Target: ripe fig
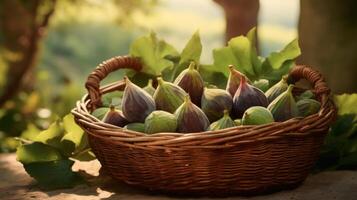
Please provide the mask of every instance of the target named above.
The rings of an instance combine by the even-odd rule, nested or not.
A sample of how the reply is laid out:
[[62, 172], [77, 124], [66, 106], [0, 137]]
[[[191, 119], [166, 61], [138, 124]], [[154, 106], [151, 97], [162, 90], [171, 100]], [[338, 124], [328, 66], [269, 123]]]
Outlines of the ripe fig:
[[183, 70], [177, 77], [173, 83], [179, 86], [183, 89], [189, 94], [192, 101], [195, 105], [200, 106], [201, 102], [201, 97], [203, 92], [204, 86], [204, 82], [200, 74], [195, 68], [195, 63], [191, 62], [188, 68], [188, 69]]
[[294, 117], [297, 117], [299, 114], [297, 106], [294, 98], [292, 92], [294, 85], [289, 85], [286, 91], [281, 94], [271, 102], [267, 108], [270, 110], [276, 122], [277, 121], [284, 121]]
[[306, 90], [306, 91], [302, 93], [298, 96], [296, 98], [297, 101], [304, 99], [313, 99], [315, 98], [315, 94], [310, 90]]
[[105, 115], [102, 120], [103, 122], [117, 126], [122, 127], [129, 123], [120, 110], [116, 110], [114, 105], [111, 105], [109, 110]]
[[316, 113], [320, 110], [321, 105], [320, 102], [317, 101], [313, 99], [302, 99], [298, 101], [297, 101], [296, 105], [297, 105], [299, 112], [299, 116], [305, 117]]
[[242, 125], [258, 125], [265, 124], [269, 123], [274, 122], [274, 118], [270, 111], [267, 108], [259, 106], [255, 106], [248, 108], [244, 113], [242, 119]]
[[177, 120], [175, 115], [167, 112], [165, 111], [158, 110], [153, 112], [145, 119], [145, 132], [149, 134], [161, 132], [175, 132], [177, 128]]
[[187, 94], [183, 89], [176, 85], [172, 83], [164, 81], [161, 77], [157, 77], [158, 82], [158, 86], [154, 94], [154, 99], [158, 110], [162, 110], [166, 111], [170, 113], [174, 113], [177, 108], [184, 102], [184, 99]]
[[226, 110], [231, 111], [232, 106], [233, 102], [231, 95], [226, 91], [221, 89], [211, 89], [205, 88], [202, 96], [201, 103], [201, 107], [203, 111], [211, 122], [217, 121], [219, 119], [223, 116], [223, 111]]
[[282, 93], [286, 91], [288, 87], [287, 81], [287, 76], [283, 76], [281, 80], [266, 91], [265, 94], [270, 104], [276, 97], [277, 97]]
[[242, 77], [244, 76], [249, 83], [251, 81], [242, 73], [237, 70], [235, 70], [233, 65], [229, 65], [228, 67], [230, 71], [230, 72], [226, 87], [226, 91], [228, 91], [233, 98], [236, 92], [239, 87], [240, 82], [241, 78]]
[[124, 78], [126, 85], [123, 93], [122, 106], [122, 111], [126, 119], [130, 122], [144, 122], [145, 118], [153, 111], [156, 109], [154, 99], [147, 92], [130, 81], [129, 78], [125, 77]]
[[145, 128], [144, 123], [129, 123], [131, 124], [126, 124], [128, 125], [124, 126], [124, 129], [135, 131], [145, 133]]
[[229, 115], [229, 111], [228, 110], [224, 110], [224, 114], [222, 118], [217, 121], [213, 122], [209, 127], [208, 130], [212, 130], [211, 131], [223, 129], [236, 126], [236, 123], [233, 121]]
[[152, 79], [149, 79], [148, 82], [147, 87], [146, 85], [143, 89], [152, 96], [153, 96], [155, 92], [155, 88], [153, 87], [153, 83]]
[[266, 97], [263, 92], [259, 89], [249, 84], [246, 80], [244, 76], [242, 76], [239, 87], [235, 94], [233, 98], [233, 101], [232, 116], [236, 118], [242, 118], [244, 111], [253, 106], [261, 106], [265, 107], [268, 105], [268, 101]]
[[204, 131], [208, 128], [210, 124], [208, 119], [202, 110], [194, 104], [191, 101], [188, 95], [184, 97], [184, 102], [174, 113], [177, 119], [178, 126], [177, 131], [183, 133], [188, 133]]

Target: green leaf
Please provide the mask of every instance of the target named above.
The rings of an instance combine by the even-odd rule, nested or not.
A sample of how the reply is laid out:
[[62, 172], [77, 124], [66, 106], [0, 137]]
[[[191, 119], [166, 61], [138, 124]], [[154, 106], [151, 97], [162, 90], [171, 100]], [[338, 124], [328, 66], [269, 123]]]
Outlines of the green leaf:
[[181, 53], [181, 58], [179, 62], [179, 66], [180, 65], [184, 64], [187, 65], [192, 61], [196, 62], [194, 63], [199, 63], [201, 54], [202, 52], [202, 46], [200, 38], [199, 31], [196, 31], [188, 42], [184, 48]]
[[334, 96], [334, 100], [338, 109], [338, 111], [339, 115], [348, 114], [356, 114], [357, 116], [357, 93], [353, 93], [355, 94], [348, 94], [336, 95]]
[[102, 108], [98, 108], [94, 110], [91, 114], [98, 119], [101, 120], [104, 118], [105, 114], [109, 111], [109, 107], [100, 107]]
[[86, 150], [78, 153], [71, 157], [74, 159], [81, 161], [90, 161], [96, 159], [95, 155], [94, 154], [91, 150], [92, 149], [88, 149]]
[[87, 136], [84, 132], [74, 121], [74, 116], [71, 114], [67, 114], [63, 119], [63, 125], [64, 129], [66, 132], [62, 139], [61, 140], [62, 145], [62, 150], [66, 152], [69, 155], [73, 153], [78, 152], [88, 147], [88, 143]]
[[63, 119], [63, 127], [66, 132], [69, 133], [73, 132], [74, 133], [83, 133], [83, 130], [76, 124], [74, 120], [74, 116], [71, 114], [67, 114]]
[[44, 162], [39, 162], [24, 164], [24, 167], [27, 173], [32, 177], [37, 180], [40, 187], [44, 189], [50, 189], [69, 188], [74, 186], [82, 181], [81, 177], [76, 173], [71, 170], [74, 161], [66, 159], [67, 160], [59, 160]]
[[56, 121], [50, 125], [48, 129], [40, 132], [36, 137], [34, 141], [39, 142], [43, 142], [41, 143], [47, 144], [56, 148], [61, 149], [61, 140], [64, 135], [64, 132], [61, 121], [59, 120]]
[[21, 138], [23, 138], [24, 139], [33, 141], [38, 135], [40, 133], [40, 129], [37, 128], [34, 124], [30, 123], [27, 125], [27, 129], [23, 132], [22, 131]]
[[298, 41], [299, 40], [295, 39], [287, 45], [284, 49], [279, 52], [274, 52], [269, 55], [266, 60], [266, 62], [267, 60], [272, 68], [273, 69], [278, 69], [287, 61], [292, 60], [299, 56], [301, 53], [301, 51], [299, 47]]
[[63, 157], [60, 152], [56, 149], [48, 145], [42, 143], [36, 142], [33, 143], [24, 145], [18, 147], [16, 154], [17, 156], [17, 160], [24, 164], [32, 163], [37, 162], [41, 162], [54, 161], [62, 159]]
[[174, 57], [178, 56], [178, 52], [176, 51], [174, 47], [162, 40], [158, 40], [155, 34], [151, 33], [150, 35], [139, 38], [133, 42], [130, 48], [130, 55], [134, 57], [140, 57], [143, 64], [142, 72], [154, 75], [160, 75], [161, 71], [168, 67], [173, 67], [173, 62], [166, 58]]

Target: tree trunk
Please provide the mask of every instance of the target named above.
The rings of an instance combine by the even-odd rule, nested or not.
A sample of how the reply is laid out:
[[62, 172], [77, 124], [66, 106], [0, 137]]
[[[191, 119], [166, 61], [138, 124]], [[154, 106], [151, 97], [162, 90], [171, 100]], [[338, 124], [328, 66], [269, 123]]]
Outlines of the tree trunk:
[[357, 1], [353, 0], [344, 0], [346, 1], [332, 0], [328, 1], [322, 0], [301, 0], [301, 9], [299, 25], [299, 34], [300, 44], [302, 51], [302, 55], [299, 59], [300, 63], [310, 65], [320, 70], [327, 80], [333, 91], [337, 93], [348, 92], [348, 93], [357, 92], [357, 86], [356, 82], [357, 72], [357, 58], [356, 54], [357, 50]]
[[245, 35], [250, 29], [257, 26], [258, 22], [259, 0], [213, 0], [218, 4], [224, 9], [226, 21], [226, 32], [225, 39], [227, 43], [232, 37], [241, 35]]
[[[14, 56], [5, 57], [8, 65], [7, 80], [0, 97], [0, 107], [8, 100], [14, 97], [17, 93], [24, 85], [24, 79], [28, 73], [32, 71], [37, 57], [40, 42], [48, 25], [50, 18], [54, 12], [56, 0], [33, 0], [29, 1], [11, 0], [3, 0], [0, 4], [0, 23], [1, 33], [3, 38], [2, 45], [6, 52]], [[39, 12], [39, 7], [44, 3], [48, 3], [48, 10], [43, 15], [43, 11]]]

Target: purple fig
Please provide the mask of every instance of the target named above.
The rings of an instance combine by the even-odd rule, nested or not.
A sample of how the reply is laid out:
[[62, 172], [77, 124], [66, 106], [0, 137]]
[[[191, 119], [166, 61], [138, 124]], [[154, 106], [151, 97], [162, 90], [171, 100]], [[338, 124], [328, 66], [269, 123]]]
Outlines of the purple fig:
[[191, 62], [188, 68], [182, 71], [175, 80], [174, 83], [175, 84], [179, 86], [183, 89], [189, 94], [192, 101], [195, 105], [200, 106], [201, 102], [201, 98], [203, 91], [204, 86], [204, 82], [200, 74], [195, 68], [195, 63]]
[[184, 102], [174, 113], [177, 119], [177, 121], [178, 129], [177, 127], [178, 132], [185, 133], [189, 133], [205, 131], [209, 126], [210, 124], [208, 119], [204, 112], [198, 107], [194, 104], [191, 101], [188, 95], [184, 98]]
[[241, 79], [239, 87], [236, 92], [233, 98], [233, 102], [232, 115], [236, 118], [241, 118], [246, 110], [251, 107], [254, 106], [258, 106], [267, 107], [268, 103], [268, 101], [264, 93], [259, 89], [249, 84], [244, 76], [242, 76]]
[[233, 65], [229, 65], [228, 67], [230, 72], [226, 87], [226, 91], [228, 91], [233, 98], [236, 92], [239, 87], [240, 81], [242, 76], [243, 78], [243, 75], [250, 84], [250, 80], [242, 73], [237, 70], [235, 70]]
[[156, 109], [155, 102], [151, 95], [141, 88], [130, 81], [129, 78], [125, 77], [124, 76], [124, 80], [126, 84], [123, 94], [122, 105], [122, 111], [126, 119], [130, 122], [144, 122], [146, 117], [153, 111]]
[[172, 83], [164, 81], [161, 77], [157, 77], [158, 82], [158, 86], [154, 94], [154, 98], [156, 105], [157, 109], [160, 110], [166, 111], [170, 113], [174, 113], [179, 106], [184, 102], [184, 99], [187, 94], [183, 89], [176, 85]]
[[217, 121], [219, 119], [223, 116], [223, 111], [227, 109], [230, 113], [232, 107], [233, 101], [231, 96], [227, 91], [220, 89], [211, 89], [205, 88], [202, 96], [201, 103], [201, 107], [203, 111], [211, 122]]
[[114, 105], [111, 105], [109, 110], [105, 115], [102, 120], [103, 122], [117, 126], [122, 127], [123, 127], [129, 123], [127, 119], [125, 118], [123, 114], [120, 110], [116, 110]]

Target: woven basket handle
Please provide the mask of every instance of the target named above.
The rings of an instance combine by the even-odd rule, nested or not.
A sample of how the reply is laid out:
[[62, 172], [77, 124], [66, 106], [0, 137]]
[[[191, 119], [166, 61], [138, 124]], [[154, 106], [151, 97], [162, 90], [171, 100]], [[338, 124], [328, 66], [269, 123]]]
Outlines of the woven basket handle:
[[317, 71], [309, 67], [302, 65], [296, 65], [290, 72], [288, 81], [294, 83], [300, 80], [301, 79], [305, 79], [311, 83], [314, 89], [315, 94], [320, 98], [323, 103], [325, 103], [329, 97], [330, 91], [322, 75]]
[[[119, 69], [126, 68], [132, 69], [137, 71], [141, 71], [142, 66], [139, 59], [138, 58], [134, 58], [127, 56], [119, 56], [112, 58], [105, 61], [98, 65], [94, 71], [89, 75], [85, 84], [85, 88], [86, 87], [88, 91], [89, 99], [91, 100], [90, 107], [93, 110], [102, 104], [101, 100], [100, 83], [108, 74]], [[116, 87], [125, 85], [120, 82], [112, 84], [106, 86], [106, 90], [113, 90], [117, 89]]]

